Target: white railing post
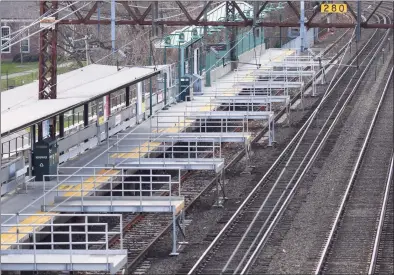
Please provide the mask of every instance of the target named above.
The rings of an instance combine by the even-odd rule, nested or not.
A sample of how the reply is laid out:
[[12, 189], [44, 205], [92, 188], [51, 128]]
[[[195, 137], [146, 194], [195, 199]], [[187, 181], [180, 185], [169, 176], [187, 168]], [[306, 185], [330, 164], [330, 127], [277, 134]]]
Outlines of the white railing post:
[[88, 250], [88, 216], [85, 216], [85, 239], [86, 243], [85, 246], [85, 250]]
[[122, 215], [119, 216], [120, 220], [120, 249], [123, 250], [123, 222]]
[[[121, 174], [122, 180], [122, 194], [123, 198], [125, 196], [124, 192], [125, 188], [124, 183], [125, 185], [124, 180], [124, 176], [125, 178], [124, 171], [122, 168], [122, 176]], [[113, 190], [112, 179], [111, 182], [111, 198], [113, 195]]]
[[17, 211], [16, 216], [17, 230], [16, 229], [17, 237], [17, 248], [19, 251], [19, 214]]
[[[34, 256], [34, 260], [35, 272], [37, 269], [37, 261], [36, 248], [37, 250], [36, 243], [36, 234], [35, 230], [36, 230], [34, 226], [33, 228], [33, 246]], [[19, 240], [17, 240], [17, 241], [19, 245]]]
[[52, 216], [51, 219], [51, 249], [54, 250], [54, 223], [53, 225], [54, 220], [54, 216]]
[[108, 228], [108, 224], [105, 224], [105, 232], [106, 248], [106, 268], [108, 272], [110, 271], [109, 266], [109, 254], [108, 239], [108, 233], [109, 235]]
[[69, 228], [69, 244], [70, 260], [70, 271], [74, 270], [73, 269], [72, 253], [72, 226], [70, 223]]

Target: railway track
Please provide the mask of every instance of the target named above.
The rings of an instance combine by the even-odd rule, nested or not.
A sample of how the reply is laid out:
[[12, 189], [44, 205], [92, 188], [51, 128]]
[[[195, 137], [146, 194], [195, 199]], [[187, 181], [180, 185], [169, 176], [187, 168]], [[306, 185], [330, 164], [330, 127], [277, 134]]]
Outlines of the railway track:
[[[143, 261], [144, 257], [151, 245], [155, 242], [168, 231], [171, 225], [169, 222], [169, 218], [162, 215], [145, 214], [143, 215], [135, 215], [132, 219], [124, 220], [124, 224], [128, 224], [124, 232], [124, 248], [128, 248], [130, 252], [128, 260], [128, 270], [129, 272], [133, 270]], [[193, 173], [185, 175], [189, 178], [191, 185], [183, 183], [182, 188], [182, 192], [185, 197], [185, 211], [203, 194], [210, 189], [215, 181], [215, 176], [205, 174], [201, 172]], [[239, 161], [243, 157], [244, 153], [243, 148], [236, 148], [232, 154], [226, 156], [226, 162], [228, 162], [226, 169]], [[266, 128], [262, 129], [258, 126], [256, 129], [250, 128], [255, 142], [261, 138], [267, 130]], [[155, 227], [153, 231], [157, 234], [144, 234], [144, 228], [151, 225]], [[344, 33], [335, 43], [326, 49], [325, 53], [329, 52], [343, 37], [347, 33]], [[285, 113], [284, 109], [276, 115], [276, 122]], [[291, 100], [292, 104], [301, 96], [298, 92]], [[336, 53], [336, 55], [332, 58], [332, 62], [340, 56], [342, 49]], [[150, 219], [145, 220], [147, 216], [151, 217], [154, 222], [150, 222]], [[117, 240], [113, 240], [114, 245], [117, 245]], [[146, 270], [148, 266], [141, 268]], [[307, 87], [311, 85], [310, 82]]]
[[393, 187], [394, 153], [391, 158], [391, 163], [389, 167], [387, 173], [387, 178], [385, 194], [383, 199], [382, 204], [381, 214], [379, 218], [379, 222], [377, 228], [377, 233], [375, 238], [375, 242], [374, 249], [372, 255], [371, 262], [368, 274], [393, 274], [394, 272], [393, 260], [394, 254], [393, 252], [394, 248], [394, 212], [393, 201], [392, 199], [394, 194], [393, 191]]
[[[353, 96], [355, 89], [347, 89], [353, 85], [357, 86], [361, 83], [357, 80], [370, 65], [368, 61], [374, 52], [381, 47], [381, 41], [377, 41], [380, 34], [377, 30], [357, 57], [363, 59], [360, 66], [365, 66], [365, 70], [360, 70], [353, 74], [351, 70], [347, 68], [343, 74], [337, 79], [335, 84], [314, 113], [307, 121], [288, 146], [252, 192], [227, 223], [194, 266], [190, 267], [187, 262], [180, 274], [189, 269], [188, 274], [196, 273], [201, 274], [215, 274], [219, 273], [232, 274], [244, 273], [248, 271], [278, 218], [291, 197], [293, 192], [324, 144], [344, 110], [344, 108]], [[338, 89], [334, 89], [340, 80], [342, 85], [346, 85], [345, 91], [341, 94]], [[311, 125], [317, 113], [319, 120], [325, 121], [323, 125]], [[359, 59], [354, 58], [348, 65], [353, 65]], [[336, 138], [334, 133], [331, 138]]]
[[[169, 228], [171, 224], [169, 225], [170, 217], [166, 215], [144, 214], [128, 214], [124, 215], [123, 222], [126, 225], [124, 231], [124, 248], [129, 249], [129, 255], [128, 259], [129, 265], [129, 271], [133, 269], [137, 264], [141, 262], [150, 245], [157, 241]], [[200, 196], [210, 188], [215, 180], [212, 181], [213, 175], [208, 175], [202, 172], [194, 173], [186, 175], [192, 184], [183, 184], [182, 188], [182, 192], [186, 200], [186, 209], [192, 205]], [[242, 147], [233, 149], [233, 153], [226, 156], [228, 163], [228, 167], [234, 164], [243, 157]], [[255, 141], [259, 140], [266, 131], [266, 129], [256, 128], [254, 133]], [[111, 242], [114, 248], [118, 247], [119, 244], [117, 239], [113, 239]], [[281, 110], [274, 119], [277, 120], [283, 115], [285, 110]], [[292, 104], [299, 98], [300, 94], [296, 94], [292, 100]], [[335, 43], [326, 49], [326, 53], [334, 47], [336, 43]], [[341, 51], [334, 56], [333, 61], [339, 57]], [[342, 36], [335, 42], [337, 42], [344, 36]]]
[[363, 142], [360, 147], [360, 151], [345, 193], [342, 200], [332, 227], [315, 272], [317, 274], [323, 273], [338, 274], [348, 273], [352, 274], [359, 273], [368, 273], [371, 259], [373, 245], [377, 226], [376, 222], [379, 216], [382, 202], [382, 194], [385, 193], [387, 169], [390, 165], [390, 158], [392, 154], [393, 135], [392, 120], [393, 99], [392, 86], [393, 69], [391, 69], [391, 73], [381, 97], [379, 104], [371, 119], [370, 126]]

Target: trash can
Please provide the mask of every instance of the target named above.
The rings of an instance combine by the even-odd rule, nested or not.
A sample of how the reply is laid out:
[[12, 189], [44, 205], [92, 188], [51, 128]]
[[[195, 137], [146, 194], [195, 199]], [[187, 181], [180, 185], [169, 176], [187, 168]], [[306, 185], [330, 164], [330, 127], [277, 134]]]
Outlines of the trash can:
[[188, 77], [182, 77], [181, 80], [180, 90], [179, 101], [185, 101], [186, 99], [186, 97], [188, 97], [188, 101], [190, 101], [190, 97], [189, 99], [190, 93], [190, 78]]
[[[33, 153], [34, 155], [33, 159], [34, 169], [35, 181], [43, 181], [44, 175], [56, 175], [57, 171], [57, 168], [59, 160], [57, 148], [57, 140], [51, 138], [47, 138], [43, 140], [36, 143], [34, 149]], [[49, 180], [46, 177], [45, 180]]]

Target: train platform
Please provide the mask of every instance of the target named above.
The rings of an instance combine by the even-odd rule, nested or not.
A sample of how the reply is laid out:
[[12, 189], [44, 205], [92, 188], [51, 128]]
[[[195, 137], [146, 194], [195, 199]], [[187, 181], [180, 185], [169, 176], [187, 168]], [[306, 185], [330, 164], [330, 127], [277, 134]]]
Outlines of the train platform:
[[[78, 171], [83, 166], [92, 167], [104, 167], [108, 160], [108, 155], [104, 153], [117, 142], [120, 145], [132, 146], [136, 145], [142, 139], [149, 139], [149, 132], [157, 132], [160, 127], [156, 127], [161, 121], [159, 116], [154, 116], [131, 128], [128, 129], [122, 133], [130, 138], [123, 141], [113, 139], [103, 143], [97, 147], [71, 160], [67, 161], [63, 166], [71, 167], [75, 167], [75, 171], [68, 171], [67, 173], [74, 174], [74, 177], [78, 177]], [[42, 182], [30, 183], [32, 188], [28, 188], [28, 193], [18, 192], [13, 193], [2, 199], [2, 213], [36, 213], [40, 206], [24, 208], [36, 199], [42, 191], [43, 186]], [[175, 117], [178, 119], [165, 123], [166, 128], [158, 131], [168, 133], [176, 133], [191, 125], [192, 119], [185, 120], [179, 119], [179, 113], [185, 112], [188, 102], [180, 102], [167, 109], [159, 112], [167, 117]], [[238, 90], [233, 88], [234, 83], [231, 81], [235, 74], [243, 74], [246, 78], [250, 72], [242, 69], [243, 65], [240, 65], [238, 72], [231, 72], [212, 84], [212, 87], [204, 87], [204, 93], [209, 94], [216, 93], [217, 91], [228, 90], [224, 95], [235, 95]], [[295, 52], [291, 50], [271, 49], [261, 55], [258, 59], [265, 67], [269, 66], [270, 62], [279, 61]], [[66, 181], [62, 187], [63, 189], [70, 191], [63, 196], [72, 196], [81, 189], [87, 190], [93, 187], [93, 177], [80, 184], [67, 184]], [[105, 176], [107, 170], [103, 169], [97, 171], [92, 170], [91, 174], [103, 175], [99, 178], [94, 180], [104, 183], [109, 178]], [[138, 151], [138, 149], [134, 149], [128, 153], [123, 155], [124, 158], [131, 158], [144, 157], [144, 154]], [[149, 145], [153, 148], [159, 145], [159, 142], [146, 141], [142, 144], [145, 146]], [[209, 111], [209, 106], [198, 107], [198, 111]], [[193, 100], [204, 102], [204, 97], [194, 96]], [[133, 134], [138, 135], [138, 139], [133, 140]], [[112, 170], [111, 173], [117, 173], [117, 170]], [[250, 65], [245, 65], [245, 67], [250, 67]], [[88, 173], [85, 169], [83, 173]], [[85, 195], [89, 193], [86, 190]], [[34, 222], [29, 219], [28, 222]], [[48, 187], [53, 183], [49, 183]], [[17, 201], [22, 202], [18, 204]], [[58, 169], [61, 170], [62, 166]]]
[[[15, 223], [17, 218], [19, 224], [34, 224], [31, 229], [37, 228], [50, 222], [51, 218], [37, 215], [42, 213], [42, 205], [47, 212], [60, 213], [47, 206], [71, 198], [70, 205], [78, 197], [88, 196], [92, 194], [92, 190], [96, 191], [107, 184], [109, 180], [121, 174], [122, 170], [130, 167], [161, 168], [165, 169], [165, 163], [161, 166], [157, 159], [149, 165], [149, 163], [137, 165], [140, 159], [150, 162], [149, 155], [156, 149], [160, 147], [161, 141], [155, 141], [152, 136], [163, 134], [176, 136], [191, 126], [198, 117], [192, 115], [200, 112], [213, 114], [215, 107], [211, 105], [208, 96], [195, 96], [192, 97], [194, 106], [187, 101], [174, 104], [167, 110], [162, 110], [151, 117], [100, 144], [96, 147], [59, 166], [60, 180], [55, 177], [48, 181], [42, 182], [31, 182], [24, 192], [23, 190], [9, 194], [1, 200], [2, 214], [8, 214], [2, 218], [2, 232], [1, 237], [2, 243], [11, 242], [18, 242], [27, 236], [16, 233], [17, 229], [6, 225]], [[259, 62], [262, 70], [267, 70], [272, 62], [280, 62], [296, 52], [292, 50], [270, 49], [255, 58], [248, 64], [239, 64], [239, 71], [233, 71], [212, 83], [212, 87], [204, 87], [204, 95], [236, 96], [239, 92], [239, 88], [234, 87], [234, 77], [243, 78], [245, 82], [251, 80], [250, 76], [256, 68], [249, 64]], [[161, 205], [157, 201], [150, 203], [148, 198], [144, 203], [126, 205], [130, 211], [139, 207], [156, 211], [155, 205]], [[110, 159], [124, 159], [123, 166], [103, 168], [110, 163]], [[215, 172], [219, 172], [224, 166], [224, 160], [212, 159], [210, 163], [215, 163]], [[62, 199], [53, 192], [49, 195], [43, 192], [56, 188], [62, 190]], [[266, 111], [262, 117], [261, 111], [258, 119], [272, 119], [274, 114]], [[176, 199], [173, 206], [180, 211], [184, 204], [181, 199]], [[91, 207], [99, 208], [101, 203], [97, 203], [91, 198]], [[114, 148], [127, 148], [126, 152], [114, 152]], [[118, 200], [121, 209], [125, 207], [124, 201]], [[2, 245], [2, 249], [7, 249], [11, 245]], [[107, 210], [113, 206], [104, 203]], [[247, 132], [245, 141], [250, 139]], [[182, 158], [176, 161], [181, 162]], [[185, 170], [188, 166], [183, 166]], [[227, 138], [235, 138], [231, 136]]]

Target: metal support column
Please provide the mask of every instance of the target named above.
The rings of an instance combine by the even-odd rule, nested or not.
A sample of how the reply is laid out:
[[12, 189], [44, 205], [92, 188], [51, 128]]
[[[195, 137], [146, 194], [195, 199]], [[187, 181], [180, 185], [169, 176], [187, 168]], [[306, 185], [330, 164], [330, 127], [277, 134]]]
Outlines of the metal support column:
[[153, 93], [152, 78], [150, 78], [149, 81], [149, 93], [150, 97], [149, 95], [150, 100], [149, 105], [150, 103], [149, 110], [149, 116], [150, 118], [153, 114]]
[[362, 21], [361, 15], [362, 17], [361, 10], [361, 1], [359, 0], [357, 2], [357, 18], [356, 35], [356, 41], [359, 42], [361, 38], [361, 19]]
[[258, 1], [254, 1], [253, 6], [253, 26], [256, 26], [257, 24], [258, 18], [259, 6], [260, 2]]
[[[52, 27], [44, 29], [40, 32], [40, 41], [39, 64], [39, 90], [38, 97], [40, 100], [49, 99], [56, 99], [57, 95], [57, 31], [58, 27], [55, 23]], [[48, 13], [58, 10], [58, 1], [40, 1], [40, 15], [43, 16]], [[56, 135], [56, 118], [52, 118], [50, 121], [50, 135], [53, 139]], [[42, 123], [39, 123], [39, 139], [42, 139]], [[55, 19], [57, 19], [58, 15], [54, 15]]]
[[[210, 72], [211, 72], [209, 67], [210, 65], [208, 61], [209, 59], [210, 50], [206, 47], [205, 49], [202, 49], [204, 53], [205, 69], [206, 76], [205, 79], [205, 87], [210, 87], [211, 85], [211, 81]], [[207, 26], [204, 26], [203, 33], [203, 45], [206, 45], [207, 40], [208, 28]], [[207, 21], [207, 12], [205, 9], [204, 14], [204, 21]], [[207, 5], [209, 1], [205, 1], [205, 5]]]
[[89, 122], [89, 115], [88, 111], [89, 105], [88, 103], [85, 103], [83, 107], [84, 107], [83, 110], [83, 115], [84, 127], [88, 126]]
[[[118, 65], [118, 59], [116, 51], [116, 2], [115, 0], [111, 0], [111, 49], [113, 57], [113, 65]], [[106, 95], [103, 100], [103, 106], [105, 122], [106, 123], [108, 124], [108, 119], [110, 115], [111, 111], [110, 103], [111, 97], [110, 95]], [[106, 132], [107, 136], [108, 138], [108, 132], [107, 134]], [[105, 128], [108, 129], [108, 127]]]
[[159, 3], [158, 1], [154, 1], [153, 3], [152, 14], [152, 19], [153, 17], [152, 24], [152, 36], [155, 37], [159, 36], [159, 28], [156, 20], [159, 19]]
[[59, 117], [59, 137], [64, 137], [64, 114], [60, 114]]
[[305, 33], [306, 35], [305, 28], [305, 4], [304, 0], [303, 0], [301, 1], [300, 2], [300, 30], [301, 46], [300, 48], [301, 52], [304, 52], [305, 48]]
[[30, 128], [30, 146], [29, 163], [29, 178], [31, 178], [33, 173], [33, 154], [35, 145], [36, 135], [36, 129], [35, 125], [32, 125]]
[[163, 77], [164, 79], [164, 108], [162, 109], [167, 110], [167, 92], [168, 94], [167, 87], [167, 73], [164, 73]]
[[[237, 62], [236, 64], [237, 58], [237, 51], [235, 45], [236, 45], [237, 33], [237, 27], [233, 26], [229, 27], [228, 26], [229, 34], [229, 40], [230, 52], [231, 70], [235, 70], [237, 67]], [[235, 6], [233, 1], [227, 1], [226, 4], [226, 21], [230, 22], [234, 22], [235, 20]]]
[[126, 107], [130, 105], [130, 87], [128, 87], [130, 86], [126, 87], [125, 96], [125, 103]]
[[[2, 161], [2, 147], [1, 136], [2, 138], [1, 129], [1, 94], [2, 90], [1, 81], [1, 77], [2, 73], [1, 72], [2, 56], [1, 37], [1, 32], [0, 35], [0, 169], [1, 171]], [[0, 258], [0, 275], [1, 275], [2, 271], [1, 264], [1, 256]], [[1, 19], [2, 21], [1, 12], [0, 14], [0, 33], [1, 31]], [[2, 232], [1, 225], [0, 227], [0, 238]], [[1, 215], [1, 204], [0, 202], [0, 217]], [[2, 5], [1, 1], [0, 3], [0, 7]], [[1, 238], [0, 240], [0, 245], [1, 243]], [[1, 184], [0, 187], [1, 189]]]
[[116, 16], [116, 5], [115, 0], [111, 0], [111, 45], [113, 55], [115, 52], [116, 31], [116, 20], [115, 22]]
[[40, 121], [37, 125], [37, 135], [38, 141], [42, 141], [43, 137], [43, 123], [41, 122]]
[[173, 207], [172, 220], [173, 225], [172, 242], [173, 240], [172, 247], [172, 252], [169, 254], [172, 256], [176, 256], [180, 254], [177, 251], [177, 232], [176, 225], [177, 227], [176, 216], [176, 209], [177, 208]]

